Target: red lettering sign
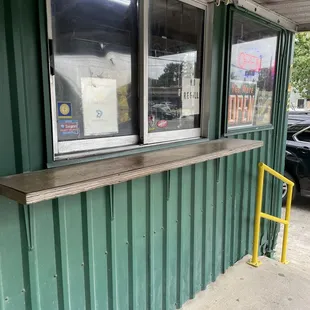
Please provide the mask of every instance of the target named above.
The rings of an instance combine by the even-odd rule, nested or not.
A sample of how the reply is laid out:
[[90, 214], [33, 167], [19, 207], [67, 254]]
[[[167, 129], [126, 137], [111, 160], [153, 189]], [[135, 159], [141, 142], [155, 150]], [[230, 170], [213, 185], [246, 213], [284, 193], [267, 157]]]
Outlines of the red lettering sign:
[[237, 58], [239, 68], [246, 70], [253, 70], [257, 72], [259, 72], [261, 69], [261, 58], [258, 57], [250, 54], [244, 53], [246, 52], [241, 52], [238, 56], [238, 60]]

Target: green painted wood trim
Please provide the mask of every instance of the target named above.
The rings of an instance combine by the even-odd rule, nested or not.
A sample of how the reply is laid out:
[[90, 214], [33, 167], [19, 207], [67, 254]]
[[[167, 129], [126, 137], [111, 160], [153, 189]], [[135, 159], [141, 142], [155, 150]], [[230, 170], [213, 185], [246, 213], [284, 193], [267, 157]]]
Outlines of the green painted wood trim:
[[38, 13], [40, 29], [39, 32], [40, 47], [41, 55], [41, 67], [42, 81], [43, 103], [44, 109], [45, 129], [46, 159], [47, 163], [53, 162], [53, 146], [52, 123], [51, 105], [50, 92], [49, 69], [48, 50], [47, 22], [46, 1], [38, 1]]
[[[226, 33], [227, 33], [225, 53], [225, 75], [223, 75], [223, 78], [225, 82], [224, 86], [223, 91], [225, 95], [222, 105], [222, 114], [224, 118], [222, 124], [222, 132], [224, 136], [228, 135], [229, 133], [227, 129], [228, 127], [227, 117], [228, 111], [228, 97], [230, 86], [230, 77], [231, 55], [232, 38], [233, 18], [233, 11], [234, 13], [233, 7], [230, 6], [228, 11], [227, 18]], [[232, 132], [230, 132], [234, 135], [239, 133], [237, 132]]]
[[4, 5], [7, 40], [7, 52], [10, 59], [8, 62], [9, 80], [11, 98], [12, 115], [13, 123], [14, 141], [16, 149], [15, 158], [16, 170], [19, 172], [30, 171], [31, 163], [30, 165], [29, 142], [29, 126], [27, 122], [27, 108], [26, 110], [27, 102], [25, 96], [26, 91], [25, 88], [24, 78], [22, 74], [18, 74], [19, 68], [24, 68], [25, 64], [23, 59], [24, 53], [23, 41], [21, 35], [21, 24], [20, 19], [21, 7], [19, 1], [5, 1]]
[[223, 44], [223, 38], [226, 38], [226, 32], [228, 8], [222, 5], [218, 7], [215, 7], [214, 12], [213, 39], [211, 43], [212, 45], [212, 58], [211, 60], [212, 64], [211, 81], [213, 81], [213, 90], [210, 95], [210, 108], [209, 131], [209, 136], [210, 140], [217, 139], [222, 136], [222, 116], [221, 105], [225, 97], [223, 92], [225, 85], [223, 82], [223, 77], [225, 70], [225, 51], [226, 43]]
[[[282, 57], [283, 61], [281, 78], [282, 92], [279, 93], [279, 103], [279, 107], [277, 123], [277, 129], [275, 137], [275, 142], [274, 163], [276, 170], [282, 173], [284, 172], [285, 160], [286, 137], [287, 127], [287, 104], [288, 92], [282, 90], [287, 90], [288, 88], [290, 77], [290, 70], [294, 53], [293, 54], [294, 40], [294, 34], [288, 31], [284, 30], [282, 35], [284, 43], [283, 53]], [[272, 202], [273, 207], [272, 212], [275, 216], [281, 216], [282, 196], [282, 186], [281, 182], [274, 182]], [[270, 221], [270, 227], [269, 229], [270, 233], [269, 240], [268, 255], [272, 256], [276, 246], [279, 229], [279, 224]]]
[[36, 9], [37, 5], [36, 0], [30, 0], [26, 1], [18, 0], [5, 1], [3, 8], [4, 10], [5, 32], [6, 48], [8, 71], [6, 78], [8, 82], [9, 86], [11, 112], [11, 120], [14, 125], [13, 130], [15, 153], [15, 164], [16, 172], [21, 172], [32, 171], [43, 168], [45, 150], [44, 143], [44, 130], [42, 130], [44, 121], [42, 117], [43, 104], [41, 98], [42, 83], [39, 73], [40, 64], [37, 59], [40, 59], [39, 45], [37, 39], [39, 28]]

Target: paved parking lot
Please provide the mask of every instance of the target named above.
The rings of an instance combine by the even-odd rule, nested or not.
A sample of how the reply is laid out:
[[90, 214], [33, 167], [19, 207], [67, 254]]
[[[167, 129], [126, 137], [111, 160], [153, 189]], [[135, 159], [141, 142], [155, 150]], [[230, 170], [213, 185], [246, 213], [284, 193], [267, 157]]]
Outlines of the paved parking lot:
[[[297, 197], [292, 208], [291, 215], [291, 219], [289, 229], [287, 259], [292, 263], [298, 268], [309, 275], [310, 279], [310, 198]], [[276, 249], [276, 258], [279, 259], [281, 255], [282, 242], [283, 232], [283, 224], [281, 230], [279, 234], [278, 243]], [[285, 207], [282, 210], [282, 217], [284, 218]]]

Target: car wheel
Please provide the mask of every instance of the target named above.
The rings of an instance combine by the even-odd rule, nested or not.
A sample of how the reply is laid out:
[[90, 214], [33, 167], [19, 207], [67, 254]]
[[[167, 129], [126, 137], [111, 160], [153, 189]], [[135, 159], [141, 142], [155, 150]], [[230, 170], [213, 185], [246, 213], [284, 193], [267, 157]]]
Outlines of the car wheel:
[[[282, 192], [282, 205], [284, 205], [286, 204], [288, 189], [288, 185], [285, 183], [283, 183]], [[290, 180], [295, 183], [295, 182], [294, 178], [288, 173], [286, 172], [285, 171], [284, 176]], [[295, 187], [297, 186], [294, 186], [293, 189], [292, 198], [292, 200], [293, 202], [296, 194], [296, 190]]]

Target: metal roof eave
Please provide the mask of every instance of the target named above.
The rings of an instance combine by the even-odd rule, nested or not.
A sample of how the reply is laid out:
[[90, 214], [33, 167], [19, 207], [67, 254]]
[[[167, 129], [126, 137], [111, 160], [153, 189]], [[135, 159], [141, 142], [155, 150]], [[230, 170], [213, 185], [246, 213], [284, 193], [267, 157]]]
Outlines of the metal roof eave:
[[[253, 1], [249, 0], [232, 0], [232, 3], [237, 7], [243, 8], [268, 20], [284, 28], [293, 32], [301, 31], [298, 25], [293, 21], [276, 12], [269, 9]], [[306, 24], [309, 28], [307, 29], [310, 29], [310, 24]]]
[[308, 24], [301, 24], [297, 26], [297, 31], [300, 32], [306, 31], [310, 31], [310, 23], [306, 23]]

